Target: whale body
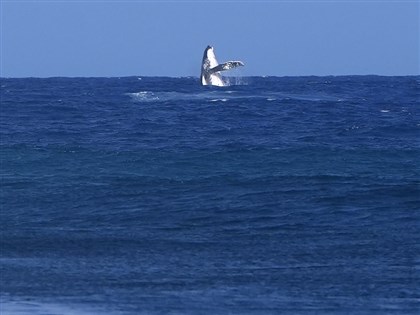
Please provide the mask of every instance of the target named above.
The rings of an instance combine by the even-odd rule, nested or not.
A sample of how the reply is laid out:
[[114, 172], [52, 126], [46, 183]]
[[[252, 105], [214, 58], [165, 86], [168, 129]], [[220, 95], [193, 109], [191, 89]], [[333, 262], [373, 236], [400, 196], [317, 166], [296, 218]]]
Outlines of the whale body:
[[218, 63], [214, 52], [214, 48], [211, 46], [207, 46], [204, 52], [201, 69], [201, 75], [200, 80], [202, 85], [224, 86], [225, 85], [222, 79], [220, 72], [228, 70], [235, 68], [239, 66], [244, 66], [244, 63], [241, 61], [230, 61], [220, 64]]

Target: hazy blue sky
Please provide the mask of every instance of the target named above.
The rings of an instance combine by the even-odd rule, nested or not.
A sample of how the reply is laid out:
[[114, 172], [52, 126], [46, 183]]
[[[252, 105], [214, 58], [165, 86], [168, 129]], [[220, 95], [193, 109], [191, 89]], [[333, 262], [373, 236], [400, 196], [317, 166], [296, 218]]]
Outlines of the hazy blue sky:
[[420, 74], [420, 0], [320, 1], [201, 1], [155, 1], [67, 0], [45, 1], [1, 0], [1, 77], [92, 76], [199, 76], [202, 53], [208, 43], [214, 46], [219, 62], [235, 59], [243, 60], [247, 66], [242, 70], [241, 75], [323, 75], [368, 74], [395, 75]]

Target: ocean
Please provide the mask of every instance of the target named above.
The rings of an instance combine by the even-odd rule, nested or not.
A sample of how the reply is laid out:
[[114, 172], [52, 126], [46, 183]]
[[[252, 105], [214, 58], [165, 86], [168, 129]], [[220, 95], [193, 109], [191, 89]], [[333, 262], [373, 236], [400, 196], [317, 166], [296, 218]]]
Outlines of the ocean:
[[1, 79], [1, 244], [0, 267], [1, 314], [61, 315], [102, 314], [112, 315], [157, 314], [189, 315], [316, 314], [420, 314], [420, 77], [345, 76], [309, 77], [232, 77], [227, 87], [202, 87], [197, 77], [47, 78]]

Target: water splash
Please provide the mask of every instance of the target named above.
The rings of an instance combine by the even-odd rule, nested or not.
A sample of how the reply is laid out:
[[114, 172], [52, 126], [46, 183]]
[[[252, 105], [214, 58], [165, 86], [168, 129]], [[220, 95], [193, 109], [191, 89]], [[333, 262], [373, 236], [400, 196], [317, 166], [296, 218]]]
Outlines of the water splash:
[[225, 86], [244, 85], [248, 85], [248, 81], [246, 77], [244, 77], [242, 71], [244, 70], [240, 67], [230, 70], [229, 75], [229, 76], [222, 77], [225, 84]]

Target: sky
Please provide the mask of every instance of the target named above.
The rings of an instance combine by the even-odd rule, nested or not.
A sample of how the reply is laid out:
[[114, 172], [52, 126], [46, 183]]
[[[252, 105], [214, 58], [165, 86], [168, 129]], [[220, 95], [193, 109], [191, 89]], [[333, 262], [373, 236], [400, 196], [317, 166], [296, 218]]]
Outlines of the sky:
[[333, 0], [211, 1], [197, 0], [193, 1], [87, 0], [0, 0], [1, 20], [0, 77], [48, 77], [57, 76], [80, 77], [147, 76], [199, 76], [203, 52], [207, 45], [213, 45], [218, 61], [241, 60], [246, 64], [240, 73], [245, 76], [360, 75], [370, 74], [383, 75], [420, 75], [420, 0]]

